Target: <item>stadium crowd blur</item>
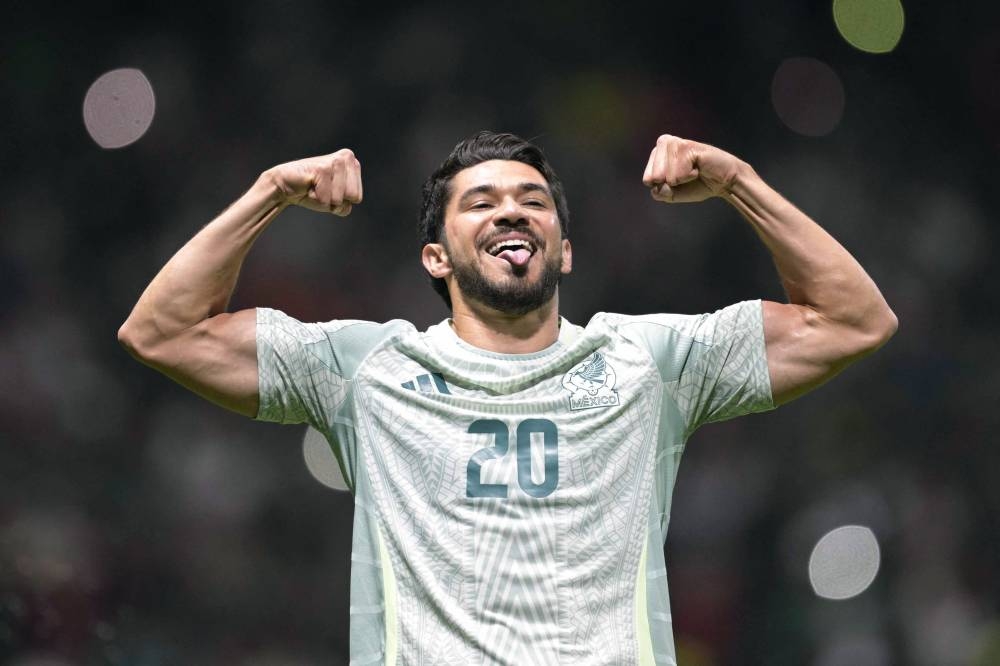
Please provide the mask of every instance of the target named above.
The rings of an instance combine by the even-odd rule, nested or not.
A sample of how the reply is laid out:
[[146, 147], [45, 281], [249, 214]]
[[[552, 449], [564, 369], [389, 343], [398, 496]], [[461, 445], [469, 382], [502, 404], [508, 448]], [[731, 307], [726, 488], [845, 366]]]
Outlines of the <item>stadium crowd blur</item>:
[[[653, 202], [639, 181], [650, 149], [660, 132], [711, 142], [740, 156], [845, 244], [873, 276], [899, 317], [900, 331], [887, 347], [814, 393], [774, 412], [705, 427], [690, 439], [679, 477], [666, 553], [681, 666], [759, 664], [983, 666], [1000, 663], [1000, 512], [998, 293], [994, 201], [1000, 156], [1000, 17], [995, 3], [907, 3], [903, 37], [889, 54], [865, 53], [840, 37], [828, 3], [769, 2], [640, 6], [618, 3], [402, 6], [256, 0], [230, 5], [59, 4], [14, 2], [2, 26], [3, 168], [0, 247], [0, 663], [19, 666], [217, 664], [276, 666], [346, 663], [352, 498], [316, 483], [302, 462], [303, 427], [259, 424], [212, 406], [128, 357], [114, 337], [141, 291], [171, 254], [273, 164], [350, 146], [362, 161], [366, 200], [346, 220], [290, 209], [257, 241], [230, 307], [271, 306], [305, 320], [406, 318], [423, 327], [448, 315], [422, 275], [415, 233], [420, 184], [455, 142], [482, 128], [516, 132], [539, 142], [565, 181], [577, 268], [561, 288], [564, 315], [582, 324], [595, 312], [705, 312], [747, 298], [783, 298], [770, 258], [735, 212], [720, 202], [675, 208]], [[81, 112], [84, 93], [99, 75], [118, 66], [139, 68], [155, 91], [155, 119], [141, 140], [118, 150], [102, 150], [87, 134]], [[869, 526], [879, 540], [882, 564], [870, 589], [835, 602], [814, 594], [806, 569], [811, 550], [823, 533], [848, 524]], [[789, 87], [776, 74], [783, 66], [800, 66]]]

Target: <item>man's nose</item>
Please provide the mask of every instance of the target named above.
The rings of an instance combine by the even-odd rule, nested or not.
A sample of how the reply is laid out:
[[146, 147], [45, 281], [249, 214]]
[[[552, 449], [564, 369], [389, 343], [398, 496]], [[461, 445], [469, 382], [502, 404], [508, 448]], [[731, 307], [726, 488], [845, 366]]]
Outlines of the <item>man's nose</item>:
[[498, 208], [494, 222], [495, 224], [516, 225], [522, 225], [527, 224], [527, 219], [524, 209], [516, 200], [511, 197], [506, 197]]

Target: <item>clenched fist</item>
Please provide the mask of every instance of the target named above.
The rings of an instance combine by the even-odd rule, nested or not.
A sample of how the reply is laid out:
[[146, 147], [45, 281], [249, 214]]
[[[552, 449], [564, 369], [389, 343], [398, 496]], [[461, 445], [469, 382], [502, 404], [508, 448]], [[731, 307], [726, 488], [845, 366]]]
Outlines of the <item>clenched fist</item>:
[[329, 212], [339, 216], [346, 216], [351, 212], [353, 204], [361, 204], [363, 194], [360, 163], [351, 150], [342, 149], [331, 154], [303, 159], [278, 165], [265, 172], [264, 176], [270, 178], [283, 194], [287, 204], [300, 206], [321, 212]]
[[724, 195], [732, 185], [739, 171], [749, 166], [733, 155], [709, 145], [664, 134], [659, 137], [652, 151], [643, 176], [643, 184], [650, 188], [654, 199], [671, 203], [702, 201], [711, 197]]

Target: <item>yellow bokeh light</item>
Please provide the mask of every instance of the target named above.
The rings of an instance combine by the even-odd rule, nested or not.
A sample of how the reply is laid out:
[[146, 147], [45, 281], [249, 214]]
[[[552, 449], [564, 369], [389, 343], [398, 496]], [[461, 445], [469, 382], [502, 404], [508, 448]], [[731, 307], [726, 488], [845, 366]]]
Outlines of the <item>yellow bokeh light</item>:
[[870, 53], [888, 53], [897, 46], [902, 36], [905, 21], [903, 7], [900, 0], [833, 0], [833, 13], [836, 26], [842, 37], [855, 48]]

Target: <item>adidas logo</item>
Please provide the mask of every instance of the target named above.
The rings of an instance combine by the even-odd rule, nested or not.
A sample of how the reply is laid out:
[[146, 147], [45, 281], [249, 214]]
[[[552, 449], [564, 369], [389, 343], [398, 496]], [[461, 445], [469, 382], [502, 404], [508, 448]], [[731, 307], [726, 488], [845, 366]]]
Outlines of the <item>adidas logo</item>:
[[430, 373], [426, 374], [418, 375], [415, 379], [401, 383], [402, 387], [409, 390], [415, 390], [426, 393], [432, 393], [451, 394], [445, 381], [440, 373]]

